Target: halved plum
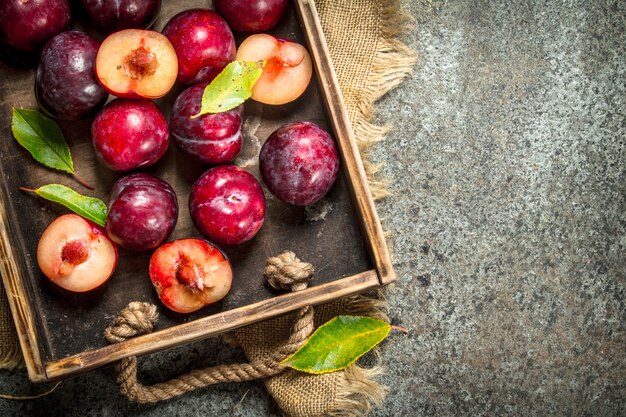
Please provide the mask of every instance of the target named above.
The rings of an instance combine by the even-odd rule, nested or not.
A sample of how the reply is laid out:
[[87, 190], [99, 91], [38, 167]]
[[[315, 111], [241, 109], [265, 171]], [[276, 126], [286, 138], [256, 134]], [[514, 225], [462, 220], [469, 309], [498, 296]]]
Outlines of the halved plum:
[[75, 292], [86, 292], [98, 287], [108, 280], [116, 268], [118, 257], [117, 247], [108, 237], [103, 228], [75, 214], [66, 214], [57, 218], [46, 228], [39, 241], [37, 249], [37, 261], [42, 272], [55, 284], [67, 290]]
[[178, 71], [178, 59], [175, 51], [169, 40], [160, 33], [151, 30], [127, 29], [112, 34], [103, 41], [97, 54], [95, 67], [97, 78], [106, 90], [119, 97], [130, 98], [159, 98], [167, 94], [175, 83]]
[[305, 47], [293, 41], [277, 38], [268, 34], [254, 34], [244, 40], [237, 51], [236, 60], [252, 61], [267, 60], [262, 74], [252, 89], [252, 99], [265, 104], [278, 105], [285, 104], [295, 100], [303, 94], [310, 82], [312, 75], [312, 63], [310, 55]]
[[233, 275], [229, 260], [217, 247], [205, 240], [194, 238], [175, 240], [160, 246], [151, 257], [149, 268], [149, 275], [160, 299], [168, 308], [179, 313], [190, 313], [220, 300], [225, 297], [231, 288]]

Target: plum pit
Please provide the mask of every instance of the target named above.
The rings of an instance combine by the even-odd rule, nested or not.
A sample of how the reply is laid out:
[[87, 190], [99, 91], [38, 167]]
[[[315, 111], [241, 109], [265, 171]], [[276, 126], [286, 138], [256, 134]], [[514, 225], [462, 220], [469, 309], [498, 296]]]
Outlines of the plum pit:
[[66, 242], [62, 250], [61, 257], [64, 264], [66, 263], [74, 265], [80, 264], [86, 261], [89, 256], [89, 249], [83, 240], [77, 239]]
[[191, 260], [184, 256], [182, 256], [179, 264], [176, 270], [176, 279], [183, 284], [188, 286], [192, 290], [196, 290], [201, 292], [204, 288], [204, 279], [199, 269]]
[[148, 50], [144, 47], [139, 47], [131, 52], [125, 59], [123, 64], [126, 75], [132, 79], [140, 79], [146, 76], [151, 76], [155, 74], [158, 67], [158, 61], [156, 55]]

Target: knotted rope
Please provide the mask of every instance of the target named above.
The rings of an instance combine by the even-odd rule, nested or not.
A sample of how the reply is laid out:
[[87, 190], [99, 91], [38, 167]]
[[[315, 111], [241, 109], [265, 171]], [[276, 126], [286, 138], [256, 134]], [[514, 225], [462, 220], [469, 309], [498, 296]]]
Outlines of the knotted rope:
[[[123, 359], [115, 365], [117, 376], [116, 380], [122, 393], [131, 401], [142, 403], [152, 403], [172, 398], [209, 385], [225, 382], [239, 382], [269, 377], [280, 373], [286, 368], [279, 363], [291, 355], [303, 344], [313, 331], [313, 310], [311, 306], [306, 306], [297, 311], [297, 317], [288, 340], [268, 357], [248, 363], [221, 365], [195, 370], [165, 382], [147, 386], [140, 383], [137, 379], [137, 360], [135, 356]], [[280, 289], [289, 289], [294, 292], [305, 289], [314, 271], [313, 266], [298, 259], [293, 252], [287, 251], [275, 257], [268, 258], [264, 276], [272, 287]], [[151, 332], [158, 316], [155, 305], [142, 302], [131, 302], [104, 332], [106, 340], [112, 343], [117, 343], [133, 337]]]

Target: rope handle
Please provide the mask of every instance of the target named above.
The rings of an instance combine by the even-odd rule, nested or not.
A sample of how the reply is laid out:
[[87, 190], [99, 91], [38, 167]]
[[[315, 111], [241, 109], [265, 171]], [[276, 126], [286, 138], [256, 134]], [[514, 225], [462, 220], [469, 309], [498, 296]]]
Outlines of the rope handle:
[[[151, 385], [143, 385], [137, 379], [137, 357], [133, 356], [121, 360], [115, 364], [116, 380], [121, 392], [131, 401], [139, 403], [153, 403], [173, 398], [194, 390], [222, 382], [240, 382], [269, 377], [279, 374], [287, 369], [279, 363], [291, 355], [301, 347], [313, 331], [314, 312], [310, 305], [297, 310], [297, 318], [293, 325], [289, 339], [273, 353], [267, 357], [248, 363], [220, 365], [194, 370], [168, 381]], [[133, 337], [152, 332], [158, 316], [156, 306], [143, 302], [131, 302], [115, 319], [110, 326], [105, 329], [104, 336], [109, 343], [118, 343]], [[305, 289], [314, 272], [313, 266], [309, 263], [300, 261], [293, 252], [287, 251], [277, 256], [268, 258], [264, 274], [265, 278], [273, 288], [297, 291]]]

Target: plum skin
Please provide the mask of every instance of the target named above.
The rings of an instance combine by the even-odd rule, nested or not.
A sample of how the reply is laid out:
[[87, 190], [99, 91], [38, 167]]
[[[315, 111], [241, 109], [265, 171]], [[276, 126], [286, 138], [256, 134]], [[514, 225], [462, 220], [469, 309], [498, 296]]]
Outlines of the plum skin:
[[270, 191], [280, 200], [286, 203], [299, 206], [305, 206], [319, 201], [331, 188], [337, 177], [339, 166], [339, 155], [333, 138], [325, 131], [315, 124], [310, 122], [299, 122], [285, 125], [272, 133], [262, 147], [259, 157], [259, 167], [263, 181]]
[[210, 82], [223, 70], [226, 65], [234, 60], [236, 51], [235, 41], [231, 31], [224, 19], [212, 10], [204, 9], [190, 9], [182, 12], [171, 18], [162, 30], [162, 34], [167, 37], [175, 49], [178, 59], [179, 66], [178, 71], [178, 81], [183, 84], [188, 84], [194, 82]]
[[137, 168], [149, 166], [161, 158], [166, 151], [169, 144], [169, 130], [167, 121], [155, 103], [146, 99], [127, 99], [117, 98], [104, 107], [93, 121], [91, 130], [93, 146], [97, 156], [104, 165], [115, 171], [126, 171]]
[[266, 204], [262, 188], [254, 176], [245, 170], [233, 165], [222, 165], [208, 170], [193, 184], [189, 199], [189, 207], [192, 220], [197, 229], [207, 238], [215, 242], [231, 245], [241, 244], [253, 238], [261, 227], [264, 221]]
[[213, 0], [213, 5], [216, 11], [227, 21], [231, 28], [237, 31], [248, 32], [257, 32], [269, 30], [279, 22], [287, 10], [288, 0]]
[[190, 118], [199, 112], [201, 107], [202, 96], [207, 83], [200, 83], [192, 86], [182, 92], [177, 98], [173, 106], [170, 126], [174, 144], [184, 153], [195, 161], [206, 164], [219, 164], [231, 161], [239, 154], [243, 144], [242, 125], [243, 105], [225, 112], [213, 114], [206, 114], [196, 118]]
[[136, 251], [143, 251], [153, 249], [159, 246], [169, 237], [176, 225], [178, 216], [178, 206], [176, 194], [171, 186], [165, 181], [144, 173], [134, 173], [121, 178], [113, 186], [109, 201], [106, 228], [107, 233], [114, 242], [129, 250]]
[[96, 40], [83, 32], [73, 31], [67, 31], [59, 34], [48, 41], [41, 52], [35, 85], [36, 96], [42, 110], [50, 116], [64, 120], [74, 120], [89, 117], [103, 107], [109, 95], [107, 91], [97, 81], [94, 70], [95, 59], [100, 43]]
[[10, 45], [20, 50], [32, 51], [38, 48], [55, 35], [69, 28], [71, 22], [70, 5], [69, 0], [1, 0], [0, 5], [0, 39]]
[[124, 29], [133, 28], [141, 29], [150, 27], [154, 24], [161, 8], [161, 0], [81, 0], [80, 2], [99, 31], [107, 33]]

